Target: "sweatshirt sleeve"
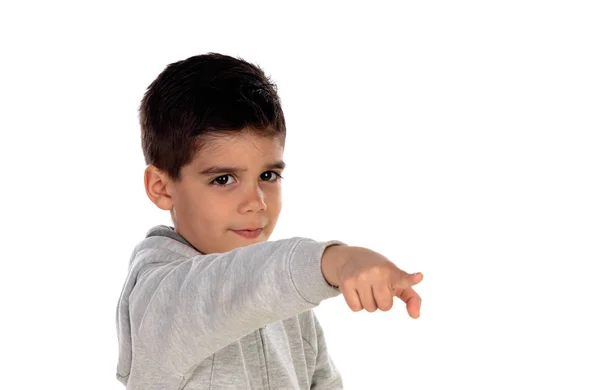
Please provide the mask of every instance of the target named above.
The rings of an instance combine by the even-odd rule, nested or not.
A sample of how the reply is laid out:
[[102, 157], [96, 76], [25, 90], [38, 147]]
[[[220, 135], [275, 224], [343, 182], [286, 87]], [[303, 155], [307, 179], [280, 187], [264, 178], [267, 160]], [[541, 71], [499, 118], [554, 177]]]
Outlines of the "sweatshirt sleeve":
[[[137, 350], [175, 375], [183, 375], [195, 365], [227, 345], [261, 327], [273, 322], [293, 316], [317, 306], [322, 300], [339, 295], [340, 291], [327, 283], [321, 272], [321, 258], [326, 247], [333, 245], [346, 245], [338, 241], [319, 242], [305, 238], [292, 238], [284, 240], [259, 243], [236, 249], [227, 253], [203, 255], [182, 259], [180, 255], [165, 251], [164, 256], [178, 256], [173, 261], [153, 263], [149, 267], [140, 270], [136, 284], [130, 295], [130, 309], [133, 340]], [[157, 256], [155, 249], [147, 252], [148, 256]]]

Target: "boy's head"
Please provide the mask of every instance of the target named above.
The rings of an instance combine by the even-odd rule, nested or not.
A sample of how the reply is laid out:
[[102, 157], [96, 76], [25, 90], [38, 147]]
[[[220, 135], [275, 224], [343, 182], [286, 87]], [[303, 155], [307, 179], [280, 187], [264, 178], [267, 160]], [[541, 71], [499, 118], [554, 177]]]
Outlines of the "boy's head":
[[[281, 189], [280, 176], [284, 168], [283, 159], [286, 132], [285, 121], [275, 86], [260, 68], [241, 59], [214, 53], [191, 57], [169, 65], [150, 85], [141, 102], [140, 113], [143, 152], [147, 166], [144, 176], [146, 194], [160, 209], [169, 210], [176, 230], [202, 253], [226, 252], [239, 247], [267, 240], [275, 228], [281, 208]], [[259, 228], [259, 232], [248, 232], [243, 230]]]

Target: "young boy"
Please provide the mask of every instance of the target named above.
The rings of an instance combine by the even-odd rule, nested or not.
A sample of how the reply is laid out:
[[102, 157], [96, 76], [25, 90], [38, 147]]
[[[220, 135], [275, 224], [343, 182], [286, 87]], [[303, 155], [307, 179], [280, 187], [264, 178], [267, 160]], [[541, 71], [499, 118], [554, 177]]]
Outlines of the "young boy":
[[407, 274], [383, 256], [366, 248], [352, 247], [338, 241], [319, 242], [299, 237], [269, 242], [281, 209], [281, 180], [286, 127], [276, 88], [259, 68], [242, 60], [210, 52], [169, 65], [148, 88], [140, 107], [143, 152], [147, 165], [143, 178], [147, 195], [155, 205], [171, 214], [173, 227], [155, 226], [132, 253], [128, 275], [118, 303], [117, 322], [119, 349], [117, 377], [128, 389], [161, 390], [223, 388], [246, 389], [334, 389], [343, 387], [340, 375], [328, 354], [323, 331], [312, 309], [324, 300], [342, 294], [351, 310], [390, 310], [395, 295], [403, 300], [411, 317], [418, 318], [422, 300], [411, 287], [422, 280], [422, 274]]

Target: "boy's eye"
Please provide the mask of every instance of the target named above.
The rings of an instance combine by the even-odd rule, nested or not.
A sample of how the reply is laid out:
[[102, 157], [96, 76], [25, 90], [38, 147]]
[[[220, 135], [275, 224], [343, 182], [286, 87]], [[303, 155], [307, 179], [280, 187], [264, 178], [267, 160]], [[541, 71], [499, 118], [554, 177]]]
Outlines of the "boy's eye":
[[276, 181], [281, 178], [282, 178], [282, 176], [276, 172], [272, 171], [269, 171], [262, 173], [260, 176], [261, 179], [265, 181]]
[[[210, 182], [210, 185], [221, 186], [226, 186], [232, 184], [234, 177], [230, 174], [217, 177]], [[263, 181], [275, 182], [283, 177], [279, 173], [272, 171], [263, 172], [260, 176], [260, 179]]]
[[216, 178], [211, 182], [211, 184], [223, 186], [229, 184], [228, 178], [233, 178], [233, 176], [228, 174], [229, 175], [223, 175]]

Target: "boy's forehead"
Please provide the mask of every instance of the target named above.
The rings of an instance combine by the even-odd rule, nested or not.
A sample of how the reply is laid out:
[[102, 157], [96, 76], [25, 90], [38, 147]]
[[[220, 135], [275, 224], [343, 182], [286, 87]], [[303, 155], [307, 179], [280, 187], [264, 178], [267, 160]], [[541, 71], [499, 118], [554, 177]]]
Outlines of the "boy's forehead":
[[251, 134], [235, 135], [228, 135], [205, 137], [202, 141], [195, 155], [194, 160], [201, 164], [203, 163], [226, 162], [233, 160], [242, 160], [246, 157], [253, 156], [251, 157], [261, 156], [268, 160], [275, 159], [281, 159], [284, 148], [284, 144], [280, 136], [259, 136]]

